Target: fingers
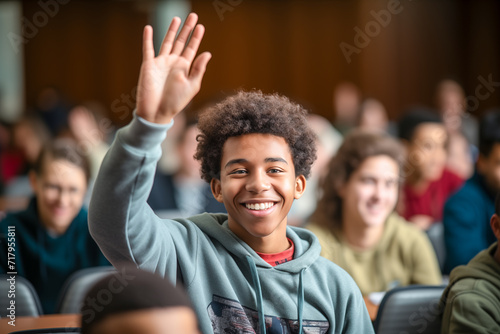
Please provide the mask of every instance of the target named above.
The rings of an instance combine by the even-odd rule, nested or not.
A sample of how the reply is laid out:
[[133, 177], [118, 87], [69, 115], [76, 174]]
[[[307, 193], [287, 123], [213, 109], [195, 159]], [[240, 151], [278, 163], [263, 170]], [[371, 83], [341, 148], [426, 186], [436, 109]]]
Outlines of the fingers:
[[153, 38], [152, 40], [153, 35], [153, 31], [151, 26], [147, 25], [144, 29], [143, 34], [143, 61], [154, 58], [154, 53]]
[[195, 27], [195, 29], [190, 39], [188, 44], [182, 53], [182, 56], [188, 60], [191, 63], [195, 57], [204, 35], [205, 29], [203, 25], [199, 24]]
[[197, 19], [198, 21], [198, 16], [194, 13], [190, 13], [187, 18], [178, 36], [173, 45], [173, 47], [171, 53], [175, 54], [180, 55], [183, 50], [190, 35], [196, 25]]
[[162, 54], [167, 55], [171, 52], [173, 44], [179, 28], [180, 27], [181, 19], [178, 17], [174, 17], [172, 20], [162, 43], [159, 54]]
[[206, 67], [208, 63], [212, 56], [209, 52], [204, 52], [201, 54], [195, 59], [189, 76], [190, 80], [197, 82], [199, 84], [201, 84], [201, 81], [206, 70]]

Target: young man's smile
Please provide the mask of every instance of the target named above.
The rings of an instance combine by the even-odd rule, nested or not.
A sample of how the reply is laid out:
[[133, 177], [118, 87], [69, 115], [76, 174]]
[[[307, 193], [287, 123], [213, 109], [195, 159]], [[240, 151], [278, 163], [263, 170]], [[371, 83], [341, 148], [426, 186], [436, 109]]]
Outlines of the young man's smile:
[[[272, 135], [255, 133], [229, 138], [224, 145], [221, 166], [221, 173], [220, 180], [213, 179], [212, 186], [215, 197], [226, 206], [230, 229], [244, 241], [250, 245], [261, 244], [265, 249], [260, 249], [267, 252], [273, 251], [277, 252], [282, 251], [288, 247], [288, 242], [286, 238], [286, 230], [287, 214], [294, 200], [301, 196], [305, 188], [305, 178], [301, 176], [295, 176], [295, 170], [289, 146], [283, 138]], [[263, 238], [265, 242], [269, 247], [263, 245]]]

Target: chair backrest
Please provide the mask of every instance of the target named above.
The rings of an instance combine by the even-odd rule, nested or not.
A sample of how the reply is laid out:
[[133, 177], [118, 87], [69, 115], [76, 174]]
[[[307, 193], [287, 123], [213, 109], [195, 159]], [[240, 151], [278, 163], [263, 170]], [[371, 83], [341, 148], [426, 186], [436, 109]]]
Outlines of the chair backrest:
[[59, 300], [57, 309], [57, 313], [72, 313], [70, 314], [80, 313], [81, 307], [84, 301], [85, 294], [95, 283], [103, 277], [115, 271], [114, 267], [110, 266], [104, 266], [100, 267], [95, 267], [83, 269], [76, 271], [66, 280], [59, 295]]
[[[4, 318], [8, 316], [12, 313], [16, 316], [30, 316], [37, 317], [43, 313], [42, 306], [38, 295], [32, 284], [25, 278], [20, 276], [14, 275], [0, 274], [0, 317]], [[12, 304], [13, 301], [16, 304]]]
[[435, 286], [414, 285], [392, 289], [387, 292], [382, 300], [378, 310], [376, 319], [374, 325], [376, 334], [399, 334], [403, 333], [408, 334], [439, 334], [441, 330], [441, 312], [440, 299], [446, 285]]
[[76, 333], [80, 333], [81, 331], [79, 327], [64, 327], [60, 328], [50, 328], [38, 329], [24, 330], [12, 332], [8, 333], [10, 334], [63, 334]]
[[446, 250], [444, 238], [444, 225], [440, 221], [436, 223], [432, 224], [430, 228], [426, 232], [426, 233], [432, 245], [434, 250], [442, 273], [444, 272], [444, 267], [446, 259]]

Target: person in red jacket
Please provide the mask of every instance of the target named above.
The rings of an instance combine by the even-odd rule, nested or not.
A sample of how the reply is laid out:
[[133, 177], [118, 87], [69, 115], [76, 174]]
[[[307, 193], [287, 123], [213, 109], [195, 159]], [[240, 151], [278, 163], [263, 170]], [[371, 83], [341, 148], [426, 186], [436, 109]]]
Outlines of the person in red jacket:
[[398, 211], [407, 220], [414, 223], [423, 230], [427, 230], [434, 223], [442, 221], [444, 205], [449, 196], [453, 194], [464, 182], [461, 178], [446, 168], [447, 154], [446, 147], [448, 140], [446, 129], [439, 115], [431, 110], [423, 108], [414, 108], [406, 113], [399, 122], [399, 135], [406, 147], [407, 152], [406, 163], [406, 178], [403, 187]]

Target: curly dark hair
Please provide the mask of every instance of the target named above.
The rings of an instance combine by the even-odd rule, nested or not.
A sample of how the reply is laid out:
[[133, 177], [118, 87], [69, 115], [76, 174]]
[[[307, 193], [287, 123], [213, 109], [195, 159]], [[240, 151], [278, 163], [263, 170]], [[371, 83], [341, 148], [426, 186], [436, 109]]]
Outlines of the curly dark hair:
[[343, 143], [333, 158], [329, 162], [327, 175], [323, 179], [321, 183], [321, 196], [318, 202], [317, 207], [310, 220], [329, 229], [341, 229], [342, 219], [342, 199], [339, 193], [344, 184], [347, 183], [351, 176], [361, 165], [367, 159], [374, 156], [384, 155], [393, 159], [399, 165], [399, 181], [401, 184], [403, 180], [404, 150], [402, 144], [394, 138], [386, 134], [381, 133], [365, 132], [360, 130], [356, 130], [349, 133], [344, 139]]
[[303, 175], [307, 178], [310, 174], [311, 166], [316, 158], [315, 135], [308, 126], [306, 117], [307, 111], [301, 106], [292, 102], [288, 98], [275, 94], [264, 94], [260, 91], [240, 91], [234, 95], [228, 97], [224, 100], [203, 112], [199, 118], [198, 125], [200, 132], [197, 138], [198, 142], [197, 150], [194, 157], [201, 162], [201, 174], [203, 179], [208, 182], [215, 178], [220, 180], [220, 175], [223, 146], [228, 138], [255, 133], [269, 134], [284, 138], [289, 145], [295, 169], [295, 175]]

